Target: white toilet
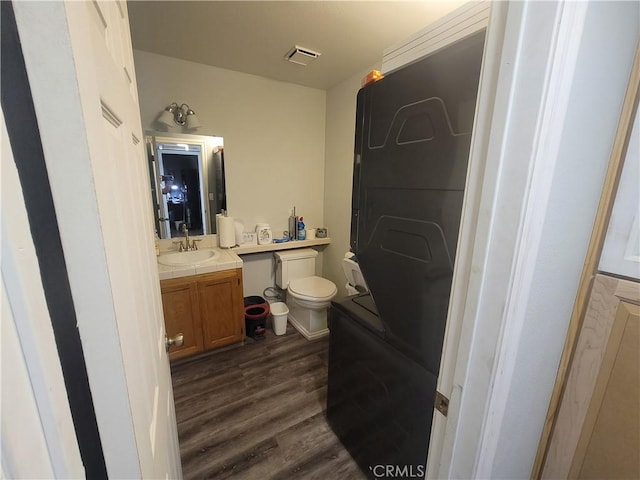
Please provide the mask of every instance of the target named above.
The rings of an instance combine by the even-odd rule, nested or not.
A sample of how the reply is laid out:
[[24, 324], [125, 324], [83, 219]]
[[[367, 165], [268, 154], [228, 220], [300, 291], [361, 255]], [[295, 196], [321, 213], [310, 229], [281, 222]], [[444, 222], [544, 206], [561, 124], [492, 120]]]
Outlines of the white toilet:
[[362, 274], [359, 264], [354, 260], [355, 256], [352, 252], [347, 252], [343, 260], [343, 271], [347, 279], [346, 288], [348, 295], [352, 296], [361, 293], [368, 292], [368, 287]]
[[276, 262], [276, 283], [279, 288], [287, 289], [286, 304], [289, 309], [288, 321], [308, 340], [319, 338], [328, 334], [327, 321], [327, 311], [337, 292], [336, 286], [333, 282], [315, 275], [315, 262], [318, 252], [312, 249], [297, 249], [274, 253]]

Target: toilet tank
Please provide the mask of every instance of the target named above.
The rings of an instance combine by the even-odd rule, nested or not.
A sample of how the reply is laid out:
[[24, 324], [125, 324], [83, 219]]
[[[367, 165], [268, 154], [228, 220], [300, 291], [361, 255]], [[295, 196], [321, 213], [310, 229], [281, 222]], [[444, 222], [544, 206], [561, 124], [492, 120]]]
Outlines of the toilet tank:
[[304, 249], [297, 249], [279, 252], [274, 253], [276, 264], [276, 285], [282, 289], [286, 289], [289, 283], [296, 279], [309, 277], [315, 275], [315, 259], [319, 253], [315, 250], [306, 248]]

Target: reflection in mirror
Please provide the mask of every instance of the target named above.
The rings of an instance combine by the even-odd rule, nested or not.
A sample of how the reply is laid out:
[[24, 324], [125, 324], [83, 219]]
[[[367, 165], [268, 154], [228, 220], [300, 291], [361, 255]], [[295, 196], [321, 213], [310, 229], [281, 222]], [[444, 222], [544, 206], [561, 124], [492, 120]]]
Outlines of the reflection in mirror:
[[184, 236], [183, 225], [188, 229], [190, 235], [202, 235], [215, 233], [215, 214], [227, 209], [224, 172], [224, 153], [222, 137], [160, 132], [147, 132], [146, 140], [154, 216], [159, 237], [165, 239]]

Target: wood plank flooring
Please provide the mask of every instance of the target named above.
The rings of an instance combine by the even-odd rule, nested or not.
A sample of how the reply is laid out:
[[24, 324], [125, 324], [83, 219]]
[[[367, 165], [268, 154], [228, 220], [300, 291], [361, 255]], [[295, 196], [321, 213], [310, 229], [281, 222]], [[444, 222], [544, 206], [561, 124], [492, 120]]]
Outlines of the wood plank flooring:
[[366, 478], [330, 428], [325, 418], [328, 351], [328, 338], [309, 342], [289, 325], [285, 336], [276, 336], [268, 329], [265, 339], [257, 341], [248, 339], [245, 345], [172, 366], [172, 375], [184, 479], [221, 479], [232, 477], [243, 479], [362, 479]]

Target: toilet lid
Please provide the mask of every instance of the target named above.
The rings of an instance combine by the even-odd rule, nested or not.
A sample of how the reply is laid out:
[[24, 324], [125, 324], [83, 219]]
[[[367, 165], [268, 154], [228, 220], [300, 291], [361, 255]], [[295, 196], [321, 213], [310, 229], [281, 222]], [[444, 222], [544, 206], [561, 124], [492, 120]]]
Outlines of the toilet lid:
[[288, 291], [301, 298], [316, 299], [320, 300], [332, 298], [337, 292], [337, 289], [334, 283], [326, 279], [314, 276], [304, 278], [291, 281], [288, 286]]

